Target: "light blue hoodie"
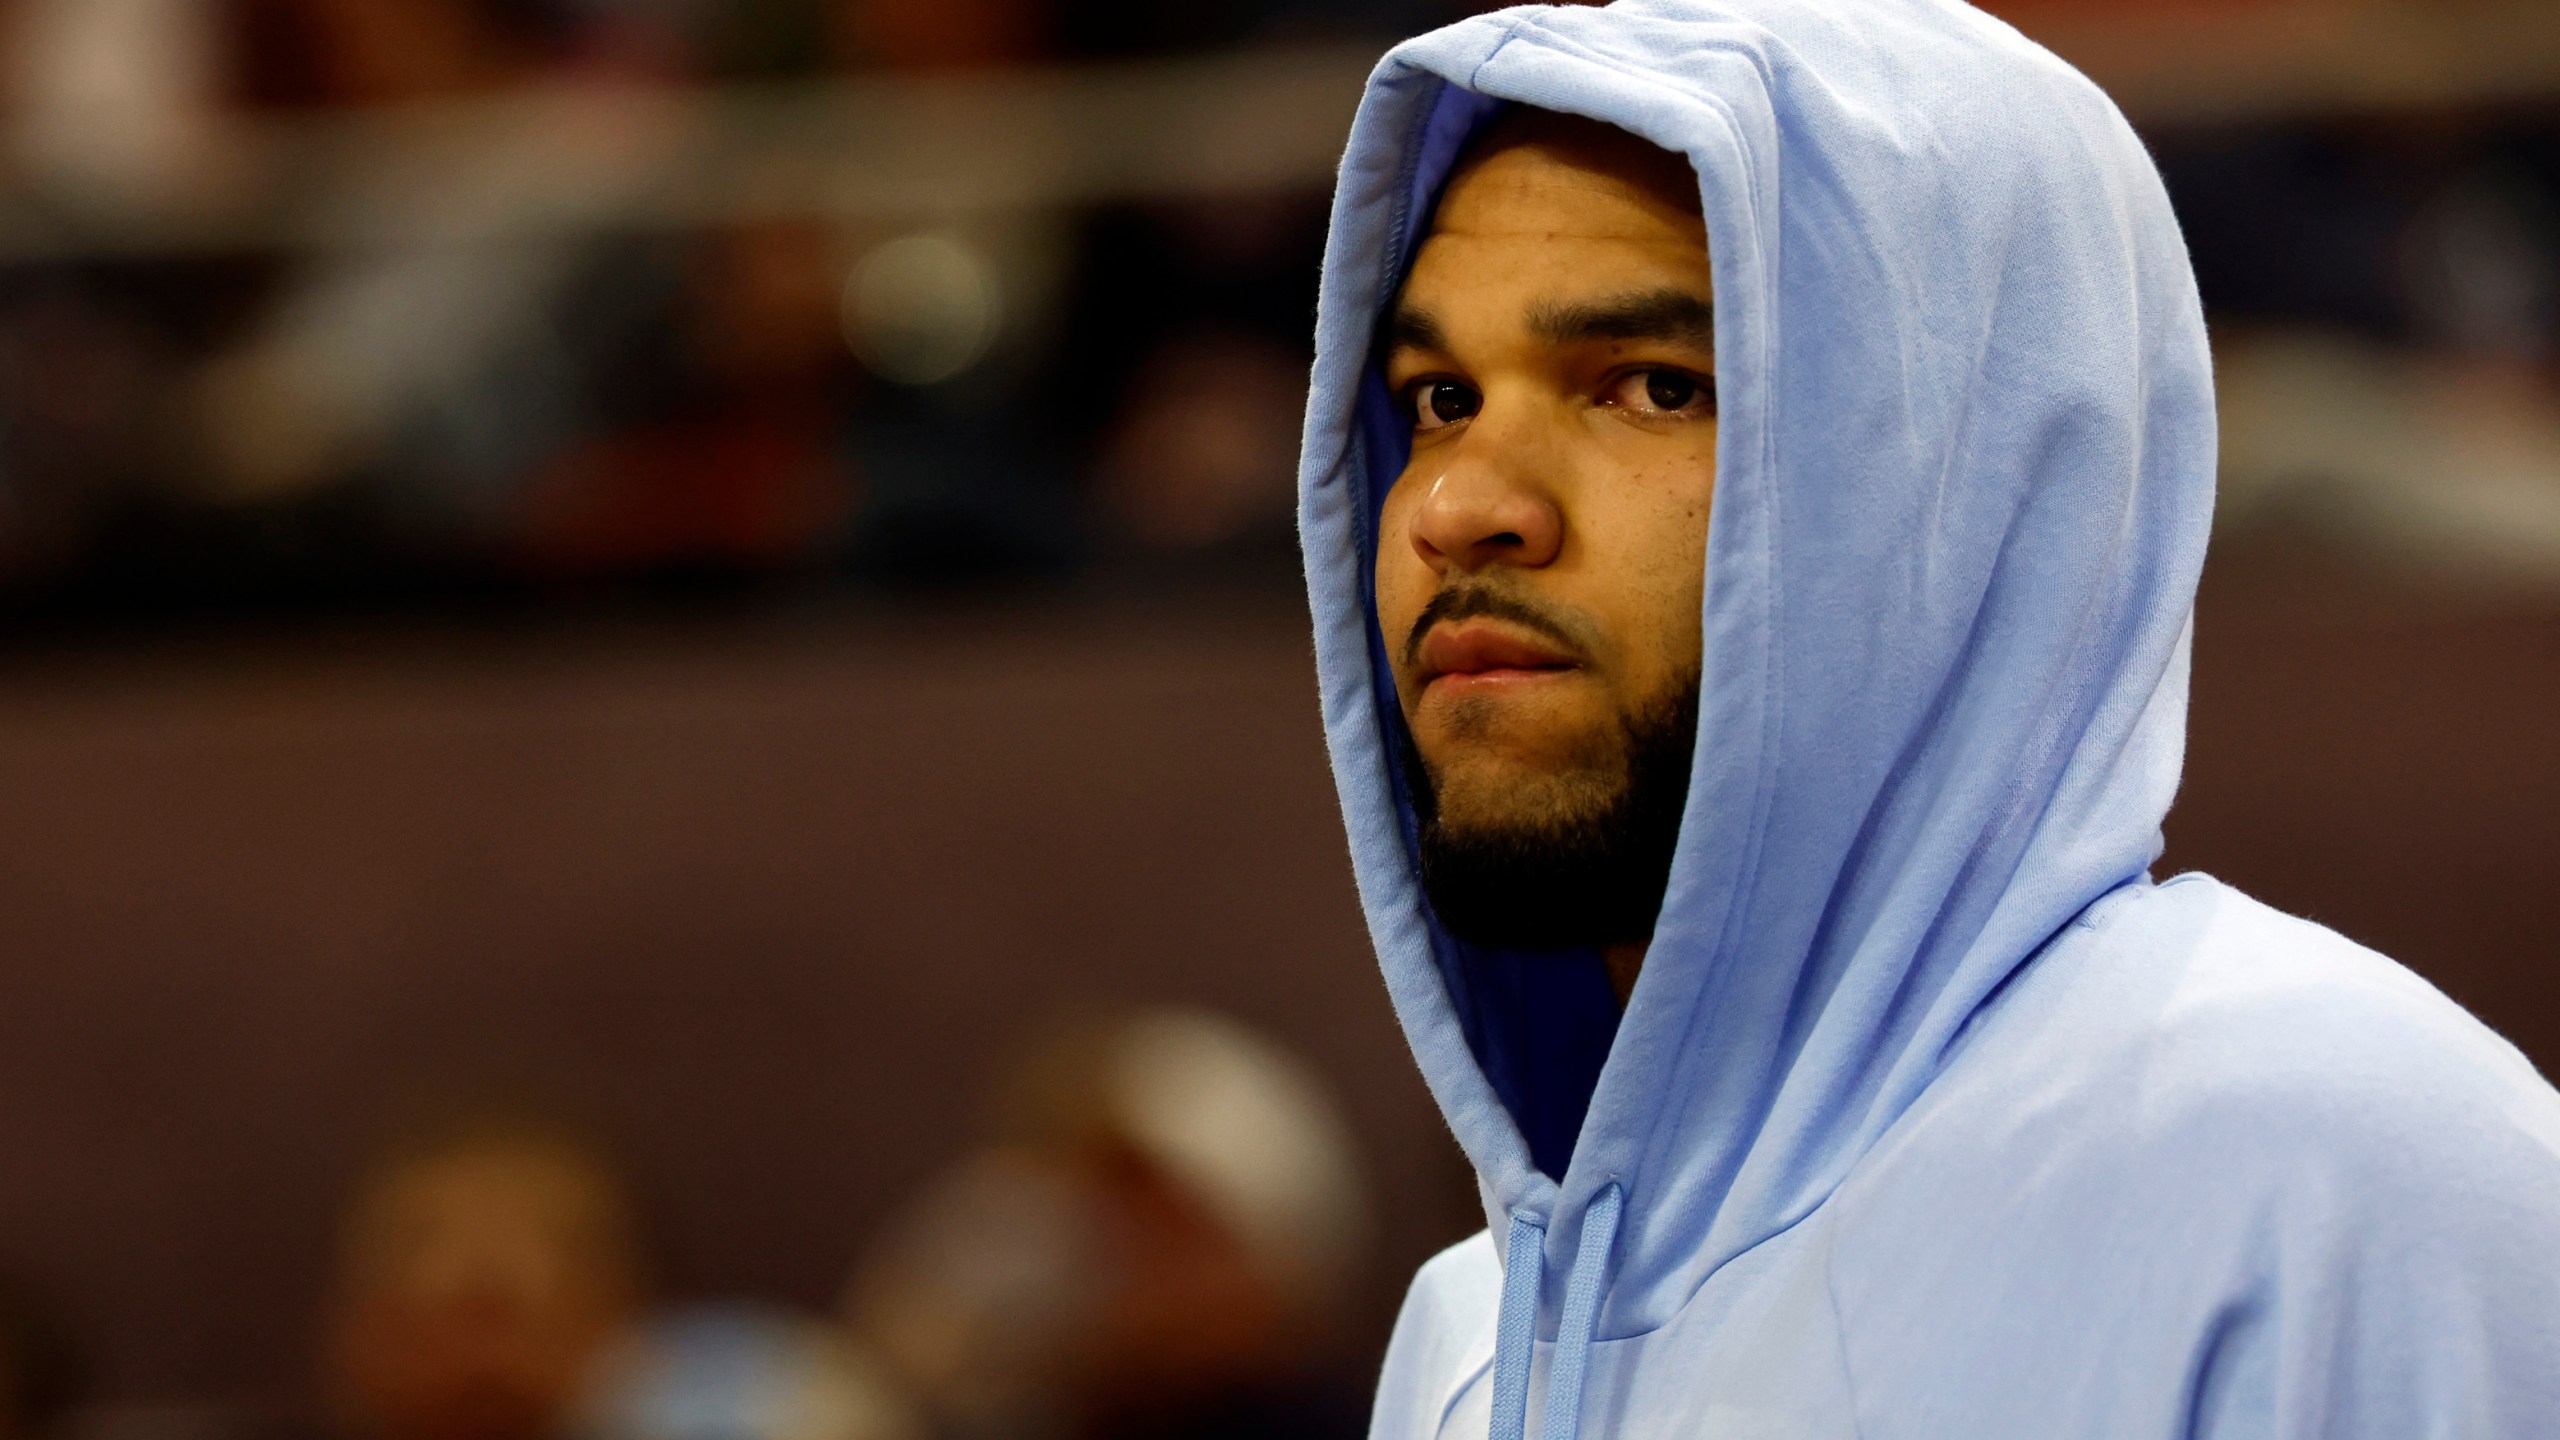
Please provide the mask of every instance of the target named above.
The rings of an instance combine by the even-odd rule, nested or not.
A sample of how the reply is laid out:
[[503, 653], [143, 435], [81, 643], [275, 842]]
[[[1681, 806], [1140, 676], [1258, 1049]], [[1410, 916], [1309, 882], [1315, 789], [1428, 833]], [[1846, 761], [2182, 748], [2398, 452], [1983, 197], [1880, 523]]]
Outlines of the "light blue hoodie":
[[[2215, 425], [2205, 333], [2180, 232], [2142, 145], [2098, 89], [2001, 23], [1951, 0], [1631, 0], [1608, 9], [1522, 7], [1467, 21], [1398, 47], [1372, 76], [1338, 183], [1302, 469], [1302, 520], [1327, 728], [1362, 898], [1394, 1003], [1426, 1079], [1479, 1175], [1491, 1228], [1423, 1269], [1390, 1348], [1376, 1410], [1377, 1435], [1808, 1437], [2560, 1436], [2560, 1099], [2516, 1051], [2397, 964], [2201, 877], [2148, 878], [2181, 765], [2191, 607], [2213, 500]], [[1700, 178], [1715, 273], [1721, 428], [1707, 566], [1703, 708], [1676, 868], [1643, 973], [1620, 1022], [1595, 957], [1491, 955], [1450, 942], [1421, 899], [1369, 589], [1375, 513], [1407, 443], [1366, 357], [1457, 148], [1499, 101], [1589, 115], [1691, 158]]]

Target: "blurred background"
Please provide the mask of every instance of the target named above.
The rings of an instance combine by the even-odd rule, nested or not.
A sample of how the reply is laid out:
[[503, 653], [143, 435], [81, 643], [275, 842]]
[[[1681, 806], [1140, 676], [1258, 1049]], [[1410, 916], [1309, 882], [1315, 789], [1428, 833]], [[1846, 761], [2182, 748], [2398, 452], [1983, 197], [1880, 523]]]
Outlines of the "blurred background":
[[[0, 0], [0, 1214], [0, 1439], [1292, 1436], [1351, 1435], [1396, 1297], [1417, 1261], [1481, 1224], [1469, 1177], [1411, 1070], [1370, 965], [1322, 756], [1291, 530], [1291, 478], [1328, 178], [1364, 71], [1390, 41], [1464, 13], [1434, 0]], [[2146, 134], [2182, 213], [2215, 328], [2226, 435], [2218, 532], [2199, 617], [2191, 762], [2165, 868], [2205, 868], [2409, 961], [2551, 1068], [2560, 1058], [2552, 863], [2560, 830], [2560, 7], [2546, 0], [2018, 0], [1995, 8], [2106, 84]]]

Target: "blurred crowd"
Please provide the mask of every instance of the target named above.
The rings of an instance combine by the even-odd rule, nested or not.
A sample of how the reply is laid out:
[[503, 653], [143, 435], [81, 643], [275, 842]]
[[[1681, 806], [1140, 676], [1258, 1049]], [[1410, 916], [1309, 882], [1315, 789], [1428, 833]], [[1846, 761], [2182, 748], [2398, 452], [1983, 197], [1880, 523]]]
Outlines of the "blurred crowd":
[[2228, 531], [2277, 531], [2314, 538], [2380, 568], [2545, 592], [2560, 582], [2560, 115], [2544, 104], [2162, 130], [2151, 137], [2184, 223], [2215, 337], [2223, 440], [2219, 523]]
[[[1294, 439], [1324, 207], [1313, 191], [960, 215], [888, 226], [772, 208], [677, 226], [619, 211], [608, 194], [575, 225], [525, 226], [554, 182], [524, 174], [489, 106], [511, 96], [659, 96], [664, 106], [611, 108], [599, 148], [645, 146], [707, 95], [786, 93], [860, 76], [960, 79], [1012, 68], [1400, 33], [1458, 13], [1440, 0], [1262, 0], [1220, 5], [988, 0], [0, 0], [0, 588], [55, 607], [158, 610], [607, 581], [827, 575], [897, 586], [1062, 575], [1098, 556], [1286, 556]], [[304, 147], [378, 185], [375, 193], [300, 193], [294, 161], [247, 169], [243, 135], [294, 138], [299, 120], [380, 115], [399, 122], [375, 135], [332, 128]], [[292, 217], [317, 210], [375, 230], [356, 243], [298, 244]], [[265, 221], [179, 242], [169, 217], [206, 214]]]
[[[651, 193], [631, 154], [686, 145], [710, 97], [769, 96], [902, 76], [923, 83], [1341, 42], [1347, 55], [1456, 16], [1465, 0], [1183, 0], [0, 0], [0, 596], [21, 619], [619, 592], [633, 585], [944, 587], [1094, 573], [1224, 577], [1289, 571], [1294, 447], [1323, 222], [1322, 177], [1221, 176], [1222, 155], [1153, 200], [927, 206], [895, 219], [812, 202], [807, 176], [772, 180], [796, 198], [758, 206]], [[2560, 412], [2550, 379], [2560, 339], [2560, 134], [2546, 109], [2519, 105], [2388, 116], [2263, 113], [2231, 124], [2148, 117], [2227, 350], [2235, 514], [2307, 515], [2364, 536], [2414, 534], [2560, 576]], [[952, 166], [1005, 174], [1046, 163], [1021, 117], [931, 90]], [[2415, 472], [2486, 423], [2497, 438], [2459, 452], [2452, 491]], [[841, 146], [916, 151], [915, 133], [884, 122]], [[1328, 90], [1303, 105], [1332, 137], [1351, 98]], [[524, 97], [622, 97], [620, 104], [507, 111]], [[2047, 0], [2014, 7], [2026, 19], [2093, 8]], [[2485, 409], [2444, 395], [2491, 388]]]
[[[1367, 1197], [1344, 1123], [1310, 1071], [1262, 1036], [1210, 1012], [1161, 1008], [1061, 1021], [1001, 1078], [984, 1137], [945, 1173], [925, 1181], [865, 1246], [833, 1314], [804, 1313], [762, 1297], [673, 1299], [661, 1290], [647, 1193], [605, 1136], [537, 1106], [469, 1104], [394, 1129], [354, 1180], [342, 1213], [309, 1400], [224, 1421], [219, 1440], [1243, 1440], [1327, 1440], [1362, 1433], [1365, 1357], [1342, 1354], [1336, 1326], [1368, 1230]], [[0, 1440], [77, 1440], [86, 1399], [77, 1340], [33, 1297], [0, 1290]]]

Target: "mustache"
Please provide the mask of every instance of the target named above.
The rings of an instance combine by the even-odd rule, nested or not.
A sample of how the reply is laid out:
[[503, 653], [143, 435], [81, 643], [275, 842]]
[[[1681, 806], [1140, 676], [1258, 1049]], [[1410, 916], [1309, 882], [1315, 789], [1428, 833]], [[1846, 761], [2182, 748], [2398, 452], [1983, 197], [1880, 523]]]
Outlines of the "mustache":
[[1587, 654], [1587, 649], [1561, 622], [1519, 597], [1496, 588], [1478, 584], [1446, 588], [1436, 593], [1416, 619], [1403, 646], [1403, 661], [1408, 666], [1414, 663], [1426, 634], [1437, 624], [1477, 618], [1491, 618], [1515, 624], [1538, 635], [1578, 657]]

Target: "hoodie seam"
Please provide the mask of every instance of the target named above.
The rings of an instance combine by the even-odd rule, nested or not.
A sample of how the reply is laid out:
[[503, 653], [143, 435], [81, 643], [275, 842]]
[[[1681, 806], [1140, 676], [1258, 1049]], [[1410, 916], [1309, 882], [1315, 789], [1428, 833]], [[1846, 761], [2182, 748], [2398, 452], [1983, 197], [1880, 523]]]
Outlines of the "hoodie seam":
[[[1652, 88], [1667, 88], [1660, 72], [1646, 70], [1583, 44], [1567, 34], [1541, 22], [1541, 15], [1553, 10], [1580, 7], [1553, 4], [1540, 11], [1522, 15], [1513, 21], [1503, 43], [1533, 31], [1535, 39], [1553, 50], [1610, 70], [1622, 77]], [[1774, 78], [1751, 47], [1729, 43], [1711, 43], [1700, 47], [1717, 50], [1747, 61], [1766, 94], [1775, 95]], [[1682, 92], [1682, 98], [1720, 108], [1712, 94]], [[1486, 63], [1493, 57], [1489, 51]]]
[[1485, 68], [1519, 36], [1531, 19], [1528, 15], [1513, 16], [1505, 23], [1502, 33], [1478, 60], [1468, 73], [1468, 78], [1462, 87], [1475, 95], [1483, 95], [1478, 83]]
[[[1420, 162], [1424, 137], [1442, 99], [1436, 91], [1429, 101], [1416, 106], [1414, 116], [1405, 124], [1394, 187], [1390, 193], [1390, 217], [1380, 275], [1369, 305], [1371, 313], [1362, 353], [1353, 371], [1350, 399], [1353, 416], [1331, 469], [1348, 477], [1353, 507], [1355, 539], [1370, 508], [1369, 457], [1361, 436], [1360, 397], [1371, 365], [1367, 353], [1375, 344], [1376, 314], [1387, 305], [1401, 284], [1405, 242], [1413, 223], [1413, 184]], [[1445, 88], [1448, 78], [1414, 65], [1415, 72], [1435, 75]]]
[[1825, 1303], [1830, 1315], [1832, 1337], [1845, 1397], [1853, 1440], [1862, 1440], [1865, 1433], [1857, 1385], [1846, 1339], [1846, 1321], [1839, 1295], [1831, 1255], [1826, 1253], [1821, 1267]]
[[[1443, 100], [1448, 80], [1441, 76], [1442, 89], [1434, 93], [1428, 102], [1418, 105], [1407, 125], [1393, 193], [1393, 216], [1387, 235], [1385, 261], [1370, 308], [1374, 311], [1386, 305], [1400, 287], [1406, 262], [1405, 245], [1413, 225], [1415, 202], [1413, 192], [1427, 132]], [[1360, 368], [1364, 375], [1369, 367], [1368, 356], [1362, 356]], [[1374, 343], [1376, 324], [1372, 319], [1370, 340]]]
[[[1676, 1317], [1686, 1311], [1723, 1271], [1769, 1245], [1787, 1236], [1822, 1213], [1837, 1197], [1840, 1186], [1835, 1185], [1823, 1193], [1806, 1211], [1747, 1244], [1700, 1276], [1688, 1289], [1669, 1316]], [[1642, 1339], [1668, 1328], [1676, 1321], [1673, 1317], [1641, 1330], [1605, 1336], [1605, 1343], [1618, 1343]]]
[[1434, 1427], [1435, 1436], [1447, 1431], [1459, 1407], [1478, 1385], [1485, 1382], [1493, 1366], [1492, 1356], [1488, 1355], [1457, 1376], [1439, 1408]]

